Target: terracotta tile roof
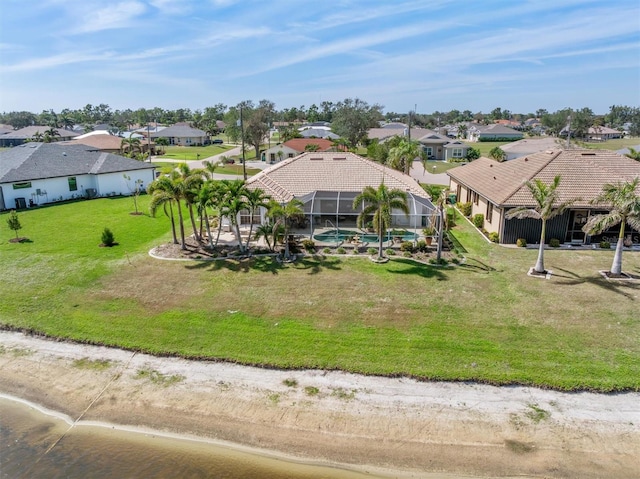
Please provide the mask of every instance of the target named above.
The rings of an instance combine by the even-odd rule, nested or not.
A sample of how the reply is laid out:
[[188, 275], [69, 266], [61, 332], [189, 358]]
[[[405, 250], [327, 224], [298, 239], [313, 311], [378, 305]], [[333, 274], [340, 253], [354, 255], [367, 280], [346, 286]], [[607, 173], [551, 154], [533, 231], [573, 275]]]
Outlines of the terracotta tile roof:
[[447, 172], [450, 177], [457, 182], [465, 185], [499, 206], [534, 206], [534, 201], [524, 182], [538, 179], [549, 184], [557, 174], [562, 177], [559, 189], [561, 201], [577, 198], [576, 206], [590, 206], [589, 201], [601, 193], [604, 183], [614, 183], [618, 181], [628, 181], [640, 175], [640, 163], [611, 151], [601, 150], [575, 149], [576, 150], [548, 150], [501, 163], [482, 157], [467, 165], [452, 169]]
[[324, 151], [327, 150], [333, 146], [333, 142], [332, 141], [320, 138], [296, 138], [285, 142], [283, 144], [299, 152], [304, 152], [306, 147], [311, 144], [316, 144], [320, 147], [320, 151]]
[[300, 198], [312, 192], [317, 191], [360, 192], [367, 186], [377, 187], [382, 181], [390, 188], [406, 191], [422, 198], [430, 198], [427, 194], [412, 177], [352, 153], [334, 152], [308, 152], [293, 158], [287, 159], [265, 170], [249, 179], [246, 185], [250, 188], [261, 188], [268, 194], [278, 201], [289, 201], [295, 197]]

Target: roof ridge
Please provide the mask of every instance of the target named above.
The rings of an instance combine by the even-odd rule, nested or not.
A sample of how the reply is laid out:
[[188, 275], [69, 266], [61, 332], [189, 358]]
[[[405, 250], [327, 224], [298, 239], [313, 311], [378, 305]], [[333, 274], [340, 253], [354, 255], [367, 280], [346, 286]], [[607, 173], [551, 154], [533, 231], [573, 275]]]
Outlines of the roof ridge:
[[[554, 155], [542, 164], [526, 181], [530, 181], [545, 168], [565, 150], [557, 150]], [[505, 203], [520, 190], [520, 186], [514, 190], [510, 194], [503, 198], [502, 203]], [[523, 161], [528, 161], [529, 155], [523, 157]], [[541, 152], [542, 154], [547, 153], [545, 152]], [[539, 153], [533, 155], [539, 155]], [[510, 160], [513, 161], [515, 160]]]

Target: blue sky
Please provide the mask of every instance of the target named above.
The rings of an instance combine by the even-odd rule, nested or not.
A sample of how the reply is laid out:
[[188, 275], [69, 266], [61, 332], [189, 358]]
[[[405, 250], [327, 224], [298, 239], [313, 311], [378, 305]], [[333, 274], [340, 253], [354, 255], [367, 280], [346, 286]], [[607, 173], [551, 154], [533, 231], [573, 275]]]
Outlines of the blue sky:
[[453, 109], [489, 112], [496, 107], [524, 113], [543, 108], [553, 111], [566, 107], [590, 107], [597, 113], [606, 113], [613, 103], [640, 107], [640, 1], [619, 0], [615, 2], [562, 0], [403, 1], [389, 0], [332, 0], [311, 2], [296, 0], [0, 0], [0, 111], [26, 110], [38, 113], [44, 109], [82, 108], [85, 104], [107, 104], [113, 109], [162, 107], [199, 109], [219, 103], [233, 105], [243, 100], [271, 99], [278, 109], [355, 97], [385, 106], [385, 111], [405, 112], [417, 105], [418, 112], [447, 111]]

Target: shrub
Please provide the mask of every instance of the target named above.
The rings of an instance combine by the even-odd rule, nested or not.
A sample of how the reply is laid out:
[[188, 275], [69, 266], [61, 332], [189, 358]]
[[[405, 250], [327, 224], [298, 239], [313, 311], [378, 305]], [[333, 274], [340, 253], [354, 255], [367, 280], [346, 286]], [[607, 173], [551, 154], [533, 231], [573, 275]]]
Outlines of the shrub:
[[560, 247], [560, 243], [559, 239], [555, 238], [551, 238], [553, 239], [550, 239], [549, 244], [550, 247], [556, 248]]
[[403, 253], [403, 257], [410, 258], [412, 257], [412, 252], [408, 251], [404, 251]]
[[484, 224], [484, 215], [479, 213], [480, 214], [475, 214], [472, 221], [474, 225], [478, 228], [482, 228]]
[[110, 229], [105, 227], [103, 231], [101, 236], [102, 244], [105, 246], [109, 247], [113, 246], [115, 242], [113, 233], [112, 233]]
[[610, 249], [611, 247], [611, 246], [610, 242], [606, 241], [602, 241], [599, 243], [599, 247], [602, 249]]
[[336, 249], [336, 253], [339, 254], [345, 254], [346, 252], [345, 248], [341, 247], [340, 247]]
[[395, 250], [388, 248], [390, 249], [386, 249], [385, 252], [388, 256], [394, 256], [396, 254]]
[[450, 261], [455, 264], [460, 264], [460, 259], [458, 258], [454, 258]]
[[463, 216], [468, 217], [471, 215], [472, 208], [472, 204], [471, 202], [468, 202], [464, 203], [458, 203], [457, 206], [463, 215]]
[[326, 247], [323, 250], [322, 249], [323, 253], [327, 254], [331, 253], [331, 249], [327, 247]]
[[379, 251], [375, 248], [371, 247], [367, 249], [367, 254], [372, 255], [378, 254], [376, 253]]
[[352, 251], [352, 254], [356, 255], [359, 254], [359, 249], [356, 247], [354, 247]]
[[488, 234], [488, 236], [489, 240], [494, 243], [499, 243], [499, 234], [496, 232], [492, 232]]
[[315, 243], [313, 240], [309, 239], [306, 239], [302, 240], [302, 245], [305, 250], [311, 252], [315, 251], [316, 248]]
[[435, 233], [435, 228], [434, 228], [431, 226], [423, 228], [423, 235], [426, 237], [433, 236]]
[[401, 251], [406, 252], [412, 253], [414, 250], [414, 246], [412, 242], [410, 241], [406, 241], [402, 242], [400, 247]]
[[516, 242], [516, 245], [519, 247], [525, 247], [527, 246], [527, 242], [526, 239], [522, 238], [518, 238]]
[[422, 252], [424, 252], [423, 253], [428, 251], [428, 247], [426, 241], [424, 240], [418, 240], [416, 244], [416, 247], [417, 251]]

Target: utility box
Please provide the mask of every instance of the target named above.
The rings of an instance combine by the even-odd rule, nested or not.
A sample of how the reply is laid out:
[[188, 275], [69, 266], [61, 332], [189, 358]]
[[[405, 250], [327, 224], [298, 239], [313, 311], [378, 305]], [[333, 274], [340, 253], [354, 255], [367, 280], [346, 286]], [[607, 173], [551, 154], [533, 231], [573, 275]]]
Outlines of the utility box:
[[19, 198], [15, 198], [16, 208], [17, 209], [26, 209], [26, 198], [20, 197]]

